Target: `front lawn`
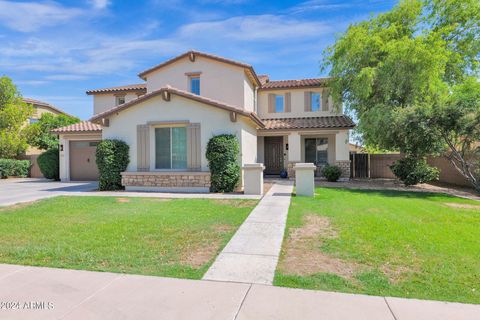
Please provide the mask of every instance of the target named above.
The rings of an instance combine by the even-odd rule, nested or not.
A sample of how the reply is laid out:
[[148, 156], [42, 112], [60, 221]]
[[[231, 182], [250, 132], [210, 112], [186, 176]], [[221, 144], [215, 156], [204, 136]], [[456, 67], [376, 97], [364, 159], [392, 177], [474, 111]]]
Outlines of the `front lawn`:
[[480, 303], [480, 202], [439, 194], [412, 192], [361, 190], [331, 188], [317, 188], [315, 198], [293, 197], [290, 209], [282, 252], [274, 281], [274, 285], [388, 296], [393, 296], [475, 303]]
[[141, 274], [189, 278], [197, 279], [201, 278], [215, 258], [256, 204], [256, 200], [162, 199], [148, 198], [89, 197], [58, 197], [29, 204], [0, 209], [0, 263], [4, 263]]

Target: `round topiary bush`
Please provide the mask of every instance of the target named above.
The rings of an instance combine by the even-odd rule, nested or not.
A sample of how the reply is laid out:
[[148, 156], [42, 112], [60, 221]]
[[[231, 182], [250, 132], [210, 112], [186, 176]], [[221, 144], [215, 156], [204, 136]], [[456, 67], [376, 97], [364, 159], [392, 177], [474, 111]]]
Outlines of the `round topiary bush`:
[[211, 174], [211, 192], [230, 192], [234, 191], [240, 179], [240, 167], [238, 163], [239, 147], [239, 143], [235, 135], [227, 134], [212, 137], [207, 144], [206, 157], [209, 162], [209, 166]]
[[333, 165], [327, 165], [323, 168], [322, 173], [329, 182], [336, 182], [341, 177], [342, 173], [341, 168], [337, 166]]
[[124, 141], [113, 139], [102, 140], [97, 146], [96, 153], [96, 162], [99, 172], [99, 190], [118, 190], [123, 189], [121, 182], [121, 173], [126, 170], [129, 163], [129, 146]]
[[39, 167], [44, 177], [48, 179], [59, 180], [59, 152], [58, 148], [53, 148], [46, 151], [37, 157], [37, 162]]
[[426, 163], [425, 159], [420, 159], [413, 157], [405, 157], [405, 158], [398, 160], [392, 165], [390, 167], [392, 171], [406, 186], [413, 185], [420, 183], [425, 183], [439, 179], [439, 171], [436, 167], [431, 167]]

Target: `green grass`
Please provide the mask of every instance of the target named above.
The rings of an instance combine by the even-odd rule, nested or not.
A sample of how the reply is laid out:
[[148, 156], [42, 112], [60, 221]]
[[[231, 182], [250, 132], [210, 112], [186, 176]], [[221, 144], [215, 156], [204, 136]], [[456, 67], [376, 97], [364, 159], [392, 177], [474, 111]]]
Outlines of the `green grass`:
[[[284, 245], [274, 284], [281, 286], [381, 295], [474, 303], [480, 303], [480, 209], [480, 202], [438, 194], [391, 191], [354, 190], [331, 188], [317, 188], [315, 198], [294, 197], [290, 208]], [[310, 244], [308, 250], [319, 250], [333, 257], [355, 263], [359, 266], [351, 278], [332, 273], [294, 274], [283, 274], [285, 258], [288, 253], [285, 247], [291, 239], [288, 234], [292, 228], [298, 228], [304, 224], [304, 217], [311, 214], [329, 217], [332, 228], [337, 231], [337, 237], [323, 238], [319, 235], [315, 242]], [[454, 208], [444, 203], [467, 204], [478, 207], [462, 208]], [[396, 277], [384, 270], [400, 270]]]
[[35, 202], [29, 205], [21, 205], [0, 209], [0, 263], [4, 263], [141, 274], [198, 279], [204, 274], [218, 253], [224, 246], [258, 201], [246, 200], [227, 200], [183, 199], [167, 200], [148, 198], [124, 198], [126, 202], [118, 202], [117, 197], [58, 197]]

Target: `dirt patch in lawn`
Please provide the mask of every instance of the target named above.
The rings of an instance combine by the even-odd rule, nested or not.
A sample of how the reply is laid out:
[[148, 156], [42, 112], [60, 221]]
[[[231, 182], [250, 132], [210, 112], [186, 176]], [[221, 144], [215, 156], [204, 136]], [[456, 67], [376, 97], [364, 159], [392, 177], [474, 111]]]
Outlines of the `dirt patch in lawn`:
[[130, 202], [130, 199], [126, 198], [116, 198], [116, 201], [119, 203], [126, 203]]
[[459, 203], [443, 203], [446, 205], [453, 208], [466, 209], [476, 209], [480, 210], [480, 205], [475, 205]]
[[320, 251], [320, 247], [323, 239], [333, 238], [337, 237], [337, 232], [332, 228], [329, 218], [313, 214], [304, 216], [304, 223], [302, 227], [296, 228], [291, 228], [285, 249], [284, 256], [280, 268], [283, 273], [299, 275], [311, 275], [317, 273], [332, 273], [349, 279], [353, 279], [353, 275], [359, 270], [360, 266], [356, 263], [333, 257]]
[[220, 205], [228, 206], [238, 208], [253, 207], [256, 203], [258, 201], [252, 200], [239, 200], [221, 199], [220, 199], [213, 200], [214, 203]]
[[209, 243], [205, 243], [201, 244], [194, 248], [189, 248], [185, 253], [181, 255], [179, 263], [183, 265], [187, 265], [193, 268], [199, 268], [206, 264], [216, 255], [221, 242], [221, 240], [217, 239]]
[[217, 224], [213, 226], [213, 230], [218, 233], [225, 233], [231, 231], [233, 228], [233, 226], [226, 224]]

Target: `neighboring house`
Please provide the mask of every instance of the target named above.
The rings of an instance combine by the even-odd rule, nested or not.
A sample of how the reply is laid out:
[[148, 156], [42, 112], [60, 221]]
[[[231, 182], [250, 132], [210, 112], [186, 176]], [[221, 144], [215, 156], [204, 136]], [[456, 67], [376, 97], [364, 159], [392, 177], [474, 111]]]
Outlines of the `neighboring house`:
[[[27, 121], [27, 125], [37, 122], [41, 118], [42, 114], [47, 113], [58, 115], [60, 114], [69, 115], [63, 111], [52, 105], [46, 102], [41, 101], [29, 98], [23, 98], [24, 102], [30, 105], [34, 108], [34, 112], [31, 117]], [[33, 147], [29, 147], [25, 154], [27, 155], [36, 155], [41, 153], [45, 151]]]
[[94, 166], [94, 146], [100, 139], [121, 139], [130, 146], [130, 163], [121, 180], [128, 190], [184, 190], [207, 191], [210, 184], [210, 175], [205, 152], [208, 141], [215, 135], [226, 133], [235, 134], [240, 142], [240, 164], [265, 163], [265, 174], [277, 175], [283, 170], [287, 170], [290, 176], [294, 176], [293, 165], [298, 162], [315, 162], [319, 168], [327, 164], [336, 164], [342, 168], [344, 177], [350, 177], [349, 146], [349, 130], [355, 126], [352, 120], [343, 114], [340, 106], [335, 107], [329, 95], [325, 78], [272, 81], [267, 75], [258, 76], [251, 65], [205, 53], [190, 51], [140, 73], [139, 77], [146, 82], [139, 84], [87, 91], [94, 99], [94, 116], [88, 121], [55, 130], [60, 135], [61, 179], [65, 181], [86, 179], [82, 172], [90, 172]]
[[350, 153], [365, 153], [365, 149], [360, 145], [353, 143], [349, 143], [349, 147]]

